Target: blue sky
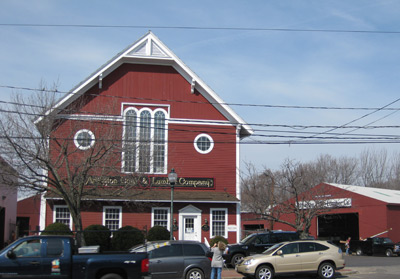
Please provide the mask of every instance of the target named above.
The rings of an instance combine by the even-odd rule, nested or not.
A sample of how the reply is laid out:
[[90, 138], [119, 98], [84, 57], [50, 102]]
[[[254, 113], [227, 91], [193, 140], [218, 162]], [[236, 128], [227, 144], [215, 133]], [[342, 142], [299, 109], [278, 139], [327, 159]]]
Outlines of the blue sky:
[[[283, 0], [165, 1], [69, 1], [39, 0], [33, 1], [1, 0], [0, 8], [0, 101], [9, 101], [12, 91], [7, 86], [36, 88], [43, 79], [49, 84], [58, 81], [60, 91], [68, 91], [120, 51], [137, 40], [150, 29], [187, 65], [209, 85], [225, 102], [232, 104], [255, 104], [304, 107], [381, 108], [400, 98], [400, 16], [400, 1], [394, 0], [369, 1], [365, 0]], [[305, 129], [293, 126], [342, 126], [346, 124], [361, 127], [368, 125], [386, 126], [398, 125], [399, 113], [395, 110], [335, 110], [258, 107], [232, 105], [233, 109], [249, 124], [283, 125], [288, 127], [252, 127], [264, 137], [253, 136], [246, 141], [256, 144], [242, 144], [241, 157], [243, 162], [251, 162], [260, 168], [265, 167], [276, 169], [287, 157], [302, 162], [311, 161], [321, 154], [330, 154], [334, 156], [357, 156], [365, 149], [386, 150], [390, 153], [397, 152], [399, 144], [294, 144], [288, 141], [294, 139], [275, 136], [294, 136], [293, 132], [308, 132], [308, 136], [315, 135], [330, 129]], [[399, 135], [398, 129], [358, 129], [354, 131], [342, 128], [332, 131], [341, 134]], [[100, 28], [12, 26], [6, 24], [85, 25], [120, 26], [144, 26], [139, 28]], [[257, 144], [257, 141], [279, 141], [280, 144]], [[346, 30], [352, 32], [320, 32], [314, 30]], [[164, 27], [208, 27], [212, 29], [170, 28]], [[396, 102], [389, 108], [400, 108], [400, 102]], [[249, 28], [231, 30], [211, 28]]]

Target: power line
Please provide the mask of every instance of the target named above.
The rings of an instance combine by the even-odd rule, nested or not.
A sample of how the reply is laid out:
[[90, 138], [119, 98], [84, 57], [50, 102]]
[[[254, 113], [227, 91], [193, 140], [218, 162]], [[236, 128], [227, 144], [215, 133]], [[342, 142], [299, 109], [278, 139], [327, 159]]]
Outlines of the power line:
[[[248, 123], [248, 125], [253, 126], [263, 127], [286, 128], [297, 130], [318, 129], [331, 129], [332, 131], [336, 129], [352, 129], [356, 130], [361, 129], [369, 130], [378, 129], [396, 129], [400, 128], [400, 125], [368, 126], [367, 125], [361, 126], [348, 126], [326, 125], [298, 125], [276, 124], [254, 123]], [[100, 119], [96, 119], [94, 118], [90, 119], [90, 122], [99, 124], [112, 125], [117, 125], [121, 127], [127, 126], [123, 123], [113, 124], [109, 122], [117, 122], [114, 120], [104, 120], [104, 119], [117, 117], [122, 118], [122, 115], [115, 115], [103, 114], [97, 113], [96, 116], [100, 116]], [[176, 123], [180, 123], [185, 125], [185, 127], [194, 127], [198, 128], [198, 124], [204, 124], [204, 121], [198, 120], [174, 119], [173, 121]], [[46, 115], [34, 112], [24, 112], [16, 110], [8, 110], [0, 108], [0, 112], [7, 113], [25, 115], [31, 116], [35, 117], [46, 116]], [[267, 132], [294, 133], [311, 134], [315, 134], [315, 132], [295, 131], [273, 131], [261, 129], [254, 129], [255, 132]], [[234, 123], [217, 121], [207, 120], [207, 124], [212, 124], [216, 125], [223, 124], [230, 125], [235, 125]], [[219, 127], [217, 126], [212, 128], [216, 130], [221, 129], [228, 129], [224, 127]], [[204, 131], [200, 129], [198, 130], [191, 130], [189, 131], [199, 132]], [[333, 133], [327, 132], [323, 132], [320, 134], [331, 134]], [[348, 134], [346, 133], [334, 133], [337, 135], [344, 134]], [[63, 116], [61, 116], [56, 119], [63, 119]], [[257, 136], [257, 134], [253, 134], [252, 136]], [[79, 121], [79, 119], [75, 119], [73, 120]]]
[[400, 31], [390, 30], [356, 30], [334, 29], [313, 29], [291, 28], [274, 28], [252, 27], [215, 27], [211, 26], [207, 27], [195, 26], [169, 26], [147, 25], [107, 25], [85, 24], [50, 24], [28, 23], [0, 23], [0, 26], [7, 27], [35, 27], [40, 28], [44, 27], [59, 28], [90, 28], [113, 29], [165, 29], [188, 30], [210, 30], [233, 31], [262, 31], [285, 32], [301, 32], [324, 33], [344, 33], [377, 34], [400, 34]]
[[[284, 105], [257, 104], [235, 103], [219, 103], [196, 101], [190, 101], [178, 100], [166, 99], [146, 98], [130, 96], [124, 96], [124, 97], [112, 95], [99, 94], [89, 93], [85, 95], [89, 96], [120, 99], [127, 99], [147, 101], [156, 101], [171, 102], [182, 103], [205, 104], [219, 104], [231, 106], [257, 107], [270, 108], [296, 109], [309, 109], [332, 110], [389, 110], [400, 110], [400, 108], [385, 108], [363, 107], [347, 107], [313, 106]], [[42, 92], [49, 92], [57, 94], [62, 94], [66, 95], [69, 94], [73, 95], [73, 93], [65, 91], [42, 89], [44, 88], [35, 88], [23, 87], [7, 85], [0, 85], [0, 88], [5, 88], [9, 89], [29, 91]], [[9, 103], [4, 101], [0, 101], [2, 103]]]

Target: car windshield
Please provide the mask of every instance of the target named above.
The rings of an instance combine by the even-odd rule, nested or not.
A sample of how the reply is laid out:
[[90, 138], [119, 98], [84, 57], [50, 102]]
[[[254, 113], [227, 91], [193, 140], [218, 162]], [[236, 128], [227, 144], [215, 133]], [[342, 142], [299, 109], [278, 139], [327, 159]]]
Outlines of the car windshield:
[[138, 245], [131, 248], [130, 251], [131, 253], [142, 252], [149, 252], [155, 249], [165, 246], [170, 245], [170, 242], [166, 241], [162, 241], [164, 242], [150, 242], [143, 244]]
[[263, 254], [268, 255], [272, 254], [274, 252], [282, 246], [285, 244], [283, 243], [280, 243], [276, 244], [271, 247], [265, 251], [264, 250]]
[[256, 234], [252, 234], [248, 236], [243, 239], [238, 243], [243, 244], [245, 244], [249, 242], [251, 238], [252, 239]]

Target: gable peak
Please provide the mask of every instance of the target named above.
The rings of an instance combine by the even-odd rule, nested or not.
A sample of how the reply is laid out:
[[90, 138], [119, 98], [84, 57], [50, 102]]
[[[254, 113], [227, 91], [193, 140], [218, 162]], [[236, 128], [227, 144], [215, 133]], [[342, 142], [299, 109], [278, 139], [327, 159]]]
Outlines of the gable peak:
[[171, 58], [171, 56], [166, 52], [165, 48], [161, 46], [159, 42], [158, 43], [153, 35], [152, 37], [152, 33], [150, 33], [142, 39], [137, 45], [126, 54], [126, 56], [137, 57], [148, 57], [167, 58]]

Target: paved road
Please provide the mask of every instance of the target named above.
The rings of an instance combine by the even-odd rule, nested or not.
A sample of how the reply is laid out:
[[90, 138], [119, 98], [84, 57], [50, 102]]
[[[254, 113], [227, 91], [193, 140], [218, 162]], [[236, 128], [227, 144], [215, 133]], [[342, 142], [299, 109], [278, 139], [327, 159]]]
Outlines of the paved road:
[[400, 257], [388, 257], [382, 256], [378, 257], [372, 256], [345, 256], [346, 266], [346, 268], [353, 267], [360, 267], [381, 266], [393, 266], [400, 265]]
[[388, 257], [354, 256], [346, 256], [346, 271], [342, 272], [341, 276], [337, 278], [360, 279], [396, 279], [400, 278], [400, 257]]
[[[338, 272], [337, 278], [346, 279], [400, 279], [400, 257], [387, 257], [357, 256], [345, 256], [346, 264], [346, 268]], [[245, 278], [238, 274], [232, 269], [223, 271], [223, 279], [240, 279]], [[315, 279], [315, 275], [314, 277], [306, 275], [301, 276], [295, 275], [297, 276], [277, 276], [276, 279], [293, 279], [297, 278], [306, 279]]]

